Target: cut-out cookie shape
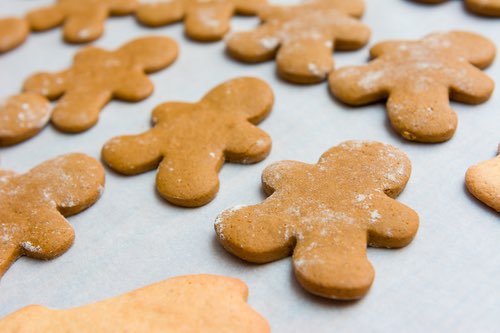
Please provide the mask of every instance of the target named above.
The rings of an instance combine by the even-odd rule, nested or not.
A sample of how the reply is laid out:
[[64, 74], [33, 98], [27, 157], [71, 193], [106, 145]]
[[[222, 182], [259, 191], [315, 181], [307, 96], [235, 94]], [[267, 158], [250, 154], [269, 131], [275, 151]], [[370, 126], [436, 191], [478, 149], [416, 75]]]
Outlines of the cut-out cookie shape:
[[95, 40], [101, 36], [104, 30], [104, 24], [109, 15], [123, 15], [130, 14], [136, 9], [136, 0], [58, 0], [52, 5], [30, 11], [26, 16], [33, 31], [44, 31], [58, 26], [63, 25], [63, 30], [64, 38], [67, 42], [76, 43], [85, 43]]
[[95, 125], [98, 120], [100, 110], [113, 98], [121, 99], [132, 102], [139, 101], [147, 97], [152, 93], [154, 88], [152, 83], [145, 74], [154, 72], [164, 68], [171, 64], [177, 58], [178, 48], [176, 42], [166, 37], [145, 37], [131, 41], [115, 51], [108, 51], [94, 47], [87, 47], [77, 53], [72, 67], [64, 71], [56, 73], [38, 73], [27, 79], [24, 85], [24, 91], [38, 93], [52, 100], [62, 97], [54, 108], [51, 118], [52, 123], [59, 129], [66, 132], [80, 132], [86, 130]]
[[159, 167], [156, 179], [157, 190], [168, 201], [179, 206], [194, 207], [200, 206], [212, 201], [219, 189], [218, 171], [225, 161], [240, 163], [256, 163], [267, 157], [271, 148], [271, 139], [269, 135], [254, 125], [263, 120], [270, 113], [274, 100], [272, 89], [263, 81], [255, 78], [238, 78], [226, 82], [216, 87], [209, 92], [197, 103], [168, 102], [157, 106], [153, 112], [154, 128], [139, 135], [116, 137], [107, 142], [102, 149], [102, 157], [111, 168], [126, 175], [134, 175]]
[[232, 16], [236, 14], [243, 15], [255, 15], [259, 8], [267, 4], [267, 0], [159, 0], [139, 0], [139, 5], [136, 12], [136, 16], [139, 22], [149, 26], [161, 26], [184, 20], [186, 34], [192, 39], [202, 41], [213, 41], [220, 40], [230, 29], [229, 23]]
[[109, 332], [160, 333], [166, 332], [175, 333], [187, 332], [226, 333], [240, 332], [247, 333], [270, 333], [270, 327], [266, 320], [246, 303], [248, 295], [248, 289], [245, 283], [238, 279], [228, 277], [211, 275], [192, 275], [176, 277], [144, 287], [128, 293], [92, 304], [65, 310], [53, 310], [37, 305], [31, 305], [9, 315], [0, 321], [0, 326], [6, 332], [56, 333]]
[[11, 172], [0, 170], [0, 278], [18, 257], [24, 255], [38, 259], [52, 259], [62, 254], [72, 245], [74, 238], [74, 231], [65, 218], [78, 213], [89, 207], [99, 199], [104, 185], [104, 170], [100, 163], [94, 159], [83, 154], [67, 154], [45, 162], [41, 164], [24, 174], [17, 175]]
[[332, 56], [333, 50], [355, 50], [360, 48], [368, 42], [370, 35], [370, 29], [355, 18], [361, 15], [364, 7], [362, 1], [339, 0], [333, 1], [319, 0], [292, 6], [270, 6], [261, 11], [262, 26], [250, 31], [231, 34], [227, 41], [227, 47], [228, 53], [237, 59], [246, 62], [258, 62], [270, 60], [276, 58], [278, 74], [286, 80], [296, 83], [308, 84], [324, 81], [334, 67]]
[[293, 161], [283, 161], [267, 166], [262, 175], [263, 188], [269, 197], [261, 204], [232, 208], [220, 214], [215, 224], [215, 228], [219, 241], [226, 250], [245, 260], [256, 263], [265, 263], [283, 258], [293, 253], [293, 268], [298, 281], [310, 292], [324, 297], [343, 300], [358, 299], [365, 295], [373, 281], [374, 271], [366, 256], [366, 245], [374, 247], [399, 248], [407, 245], [413, 240], [418, 228], [418, 215], [411, 209], [393, 199], [403, 190], [410, 176], [411, 164], [405, 154], [392, 146], [374, 142], [348, 141], [325, 152], [317, 164], [309, 164]]
[[[468, 10], [472, 12], [480, 15], [487, 16], [500, 17], [500, 0], [465, 0], [464, 3]], [[423, 3], [433, 4], [442, 3], [448, 0], [415, 0], [415, 1]]]
[[470, 193], [474, 195], [477, 199], [481, 201], [498, 212], [500, 212], [500, 144], [499, 147], [499, 156], [490, 160], [482, 162], [469, 168], [467, 171], [465, 180], [466, 186]]
[[441, 142], [452, 138], [457, 126], [457, 116], [449, 104], [449, 99], [470, 104], [477, 104], [488, 100], [494, 90], [494, 82], [480, 70], [491, 64], [494, 59], [496, 50], [494, 44], [486, 38], [470, 32], [452, 31], [453, 32], [431, 34], [417, 41], [389, 41], [376, 44], [370, 51], [372, 59], [368, 65], [344, 67], [330, 74], [329, 80], [331, 92], [342, 102], [352, 105], [363, 105], [387, 98], [387, 112], [393, 128], [407, 140], [425, 142]]
[[0, 102], [0, 147], [15, 144], [25, 140], [37, 134], [49, 121], [51, 113], [51, 104], [46, 98], [40, 95], [32, 93], [26, 93], [12, 96]]
[[19, 18], [10, 17], [0, 19], [0, 54], [11, 50], [17, 47], [23, 43], [27, 38], [30, 32], [29, 24], [25, 19]]

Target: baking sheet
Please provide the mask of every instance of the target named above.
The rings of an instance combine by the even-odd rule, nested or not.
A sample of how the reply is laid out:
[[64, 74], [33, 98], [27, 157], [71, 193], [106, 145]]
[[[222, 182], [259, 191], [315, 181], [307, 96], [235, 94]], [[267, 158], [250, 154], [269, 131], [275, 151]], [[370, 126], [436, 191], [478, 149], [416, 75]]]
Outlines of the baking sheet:
[[[170, 36], [179, 42], [181, 49], [179, 58], [172, 67], [150, 76], [155, 85], [155, 93], [143, 102], [132, 104], [113, 101], [104, 110], [97, 126], [79, 135], [61, 134], [50, 126], [33, 139], [13, 147], [0, 150], [0, 167], [23, 172], [47, 159], [69, 152], [84, 152], [98, 159], [102, 144], [113, 136], [143, 132], [150, 127], [150, 113], [154, 106], [165, 101], [195, 101], [214, 86], [230, 78], [247, 75], [258, 76], [271, 84], [277, 97], [273, 112], [260, 126], [273, 137], [273, 151], [265, 161], [249, 166], [226, 164], [220, 173], [221, 187], [217, 198], [205, 207], [194, 209], [178, 208], [168, 204], [154, 192], [154, 171], [132, 177], [123, 177], [108, 170], [105, 194], [92, 208], [69, 219], [77, 232], [73, 248], [58, 259], [46, 263], [22, 257], [10, 268], [0, 282], [0, 317], [34, 302], [55, 308], [72, 307], [111, 297], [163, 279], [183, 274], [208, 273], [227, 275], [243, 279], [250, 287], [249, 303], [269, 320], [274, 332], [378, 332], [393, 331], [416, 332], [495, 332], [500, 324], [500, 216], [470, 196], [464, 186], [464, 174], [468, 166], [495, 156], [500, 137], [500, 87], [489, 102], [476, 106], [452, 103], [459, 116], [459, 127], [452, 141], [435, 145], [408, 143], [394, 133], [388, 123], [383, 103], [353, 109], [338, 103], [329, 95], [326, 84], [298, 87], [276, 78], [274, 62], [252, 65], [241, 64], [224, 55], [224, 42], [202, 44], [185, 39], [181, 23], [152, 30], [139, 26], [132, 17], [108, 19], [105, 35], [94, 44], [107, 48], [115, 48], [133, 38], [150, 34]], [[348, 139], [377, 140], [392, 144], [404, 150], [413, 162], [413, 173], [409, 184], [399, 199], [420, 214], [420, 230], [412, 244], [401, 250], [369, 249], [368, 255], [376, 271], [376, 279], [370, 291], [362, 301], [343, 303], [308, 295], [294, 279], [289, 258], [265, 265], [246, 264], [225, 252], [214, 239], [213, 222], [219, 212], [234, 205], [257, 203], [264, 198], [260, 186], [260, 172], [271, 162], [286, 159], [314, 162], [330, 147]], [[500, 45], [500, 20], [476, 17], [463, 10], [461, 1], [453, 1], [437, 6], [424, 6], [401, 0], [367, 0], [367, 11], [363, 20], [374, 30], [370, 45], [383, 39], [400, 38], [417, 38], [433, 31], [463, 29], [482, 33]], [[33, 34], [22, 47], [0, 57], [0, 97], [18, 92], [24, 79], [32, 73], [42, 70], [55, 71], [70, 66], [72, 56], [79, 47], [62, 43], [59, 29], [44, 33]], [[0, 0], [0, 15], [18, 14], [51, 0]], [[369, 51], [367, 46], [356, 52], [336, 53], [337, 66], [365, 63]], [[245, 29], [257, 25], [257, 18], [235, 18], [232, 23], [235, 29]], [[500, 58], [486, 72], [500, 83]], [[279, 3], [295, 3], [283, 0]]]

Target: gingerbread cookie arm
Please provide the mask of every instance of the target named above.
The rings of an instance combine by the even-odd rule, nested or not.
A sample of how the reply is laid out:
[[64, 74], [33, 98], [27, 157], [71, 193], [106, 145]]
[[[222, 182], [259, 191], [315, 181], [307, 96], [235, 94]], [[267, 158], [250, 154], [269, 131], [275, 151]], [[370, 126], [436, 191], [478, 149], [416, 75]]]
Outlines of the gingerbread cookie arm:
[[226, 1], [222, 2], [216, 2], [202, 3], [204, 2], [193, 3], [188, 6], [185, 19], [185, 29], [186, 33], [190, 38], [201, 41], [213, 41], [220, 40], [229, 29], [229, 22], [235, 10], [234, 6], [231, 2]]
[[31, 29], [35, 31], [44, 31], [53, 28], [62, 24], [65, 20], [65, 16], [61, 8], [58, 4], [54, 4], [54, 5], [36, 9], [31, 11], [27, 13], [26, 17], [29, 22]]
[[0, 54], [11, 50], [15, 48], [24, 42], [27, 38], [30, 32], [30, 28], [28, 23], [25, 19], [10, 17], [12, 18], [6, 18], [0, 19]]
[[185, 207], [199, 207], [213, 200], [219, 188], [219, 182], [218, 173], [224, 162], [224, 158], [222, 152], [203, 148], [201, 149], [193, 147], [188, 155], [185, 151], [175, 152], [171, 151], [166, 153], [166, 155], [159, 167], [156, 179], [157, 188], [160, 195], [170, 202]]
[[451, 108], [449, 104], [449, 89], [443, 85], [436, 85], [431, 88], [414, 95], [413, 98], [409, 98], [408, 89], [402, 86], [392, 90], [387, 102], [387, 109], [389, 118], [394, 129], [406, 139], [411, 141], [428, 142], [442, 142], [451, 138], [456, 130], [458, 121], [456, 113]]
[[224, 152], [226, 159], [231, 162], [236, 162], [245, 164], [256, 163], [266, 158], [270, 152], [272, 143], [271, 137], [263, 130], [247, 122], [240, 122], [233, 130], [233, 132], [229, 139]]
[[39, 94], [46, 97], [51, 100], [54, 100], [60, 97], [64, 92], [67, 86], [67, 79], [71, 74], [71, 70], [68, 70], [55, 73], [48, 73], [46, 72], [34, 74], [27, 79], [26, 80], [23, 85], [23, 91], [31, 93]]
[[178, 47], [176, 42], [169, 38], [153, 36], [151, 37], [146, 37], [134, 40], [126, 44], [115, 52], [120, 57], [127, 57], [131, 59], [132, 63], [141, 68], [144, 72], [149, 73], [155, 72], [166, 67], [176, 60], [178, 53]]
[[146, 26], [157, 27], [170, 24], [171, 23], [177, 22], [183, 19], [185, 11], [183, 6], [182, 1], [176, 0], [164, 3], [160, 2], [156, 3], [155, 2], [151, 3], [140, 4], [135, 14], [138, 21]]
[[490, 98], [493, 92], [495, 84], [491, 78], [479, 69], [468, 63], [460, 63], [460, 70], [459, 74], [455, 72], [449, 73], [450, 89], [450, 99], [464, 103], [475, 104], [483, 103]]
[[108, 5], [109, 14], [118, 16], [130, 14], [134, 12], [135, 9], [136, 11], [137, 5], [137, 0], [109, 0], [107, 1]]
[[370, 28], [366, 25], [355, 19], [351, 18], [346, 18], [344, 23], [338, 24], [336, 25], [334, 30], [335, 42], [335, 50], [356, 50], [362, 47], [367, 44], [370, 38], [371, 32]]
[[358, 299], [364, 296], [372, 284], [374, 277], [374, 270], [366, 256], [366, 236], [363, 231], [355, 227], [348, 228], [343, 226], [342, 237], [335, 237], [337, 231], [333, 230], [329, 233], [328, 223], [323, 232], [326, 236], [316, 234], [310, 237], [306, 234], [302, 235], [303, 238], [298, 240], [293, 255], [293, 266], [296, 277], [302, 286], [311, 293], [328, 298], [346, 300]]
[[296, 241], [293, 224], [298, 218], [290, 211], [285, 209], [289, 207], [278, 207], [275, 203], [276, 198], [271, 197], [261, 204], [251, 206], [235, 207], [224, 211], [217, 217], [214, 228], [217, 234], [218, 240], [226, 250], [247, 261], [257, 263], [264, 263], [274, 261], [285, 257], [291, 254]]
[[414, 238], [418, 229], [419, 221], [418, 215], [415, 211], [403, 204], [395, 200], [384, 195], [375, 195], [371, 202], [368, 211], [368, 242], [371, 247], [399, 248], [408, 245]]
[[161, 145], [156, 128], [142, 134], [131, 136], [123, 136], [114, 138], [110, 140], [103, 146], [101, 154], [104, 161], [114, 170], [126, 175], [132, 175], [151, 170], [157, 167], [162, 158]]
[[495, 44], [487, 38], [475, 33], [463, 31], [453, 31], [441, 34], [432, 34], [426, 37], [424, 40], [429, 39], [435, 39], [439, 40], [456, 53], [460, 57], [464, 58], [473, 65], [481, 69], [488, 67], [492, 63], [495, 58], [496, 52]]

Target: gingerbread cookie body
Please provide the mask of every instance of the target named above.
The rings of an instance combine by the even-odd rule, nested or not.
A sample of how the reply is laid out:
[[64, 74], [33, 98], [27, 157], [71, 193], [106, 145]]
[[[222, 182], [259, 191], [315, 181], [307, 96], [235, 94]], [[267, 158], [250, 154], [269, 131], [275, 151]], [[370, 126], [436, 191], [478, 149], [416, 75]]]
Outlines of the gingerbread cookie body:
[[12, 263], [19, 257], [23, 255], [38, 259], [52, 259], [62, 254], [72, 245], [74, 238], [74, 231], [64, 217], [76, 214], [86, 209], [99, 199], [104, 185], [104, 170], [100, 163], [94, 159], [82, 154], [67, 154], [43, 163], [24, 174], [19, 175], [5, 171], [0, 171], [0, 276], [2, 276]]
[[331, 93], [341, 101], [351, 105], [363, 105], [387, 98], [387, 110], [391, 123], [395, 130], [407, 140], [426, 142], [442, 142], [451, 138], [457, 127], [457, 116], [449, 104], [449, 99], [470, 104], [477, 104], [488, 100], [494, 90], [494, 81], [480, 70], [492, 63], [496, 52], [494, 44], [486, 38], [470, 32], [452, 31], [453, 32], [431, 34], [418, 41], [389, 41], [376, 44], [371, 50], [372, 61], [368, 65], [344, 67], [332, 73], [329, 78]]
[[266, 320], [252, 309], [246, 302], [248, 295], [248, 288], [242, 281], [233, 278], [211, 275], [191, 275], [172, 278], [104, 301], [67, 310], [52, 310], [41, 306], [33, 305], [20, 310], [0, 320], [0, 326], [7, 332], [59, 333], [102, 332], [134, 332], [138, 333], [183, 332], [228, 333], [236, 332], [253, 333], [270, 333], [270, 327]]
[[103, 34], [105, 20], [111, 15], [124, 15], [132, 13], [136, 7], [136, 0], [58, 0], [52, 5], [47, 7], [35, 9], [27, 14], [27, 18], [33, 31], [44, 31], [62, 25], [64, 26], [64, 38], [67, 42], [76, 43], [86, 43], [97, 39]]
[[471, 167], [467, 171], [465, 181], [468, 190], [472, 194], [479, 200], [499, 212], [500, 212], [500, 145], [499, 148], [499, 156], [491, 160], [485, 161]]
[[153, 112], [154, 128], [140, 135], [117, 137], [106, 143], [102, 150], [103, 159], [113, 169], [123, 174], [132, 175], [154, 169], [159, 166], [156, 181], [158, 191], [166, 200], [177, 205], [193, 207], [204, 205], [214, 199], [219, 187], [218, 172], [225, 160], [240, 163], [255, 163], [265, 158], [271, 150], [271, 138], [265, 132], [254, 125], [263, 120], [271, 110], [274, 99], [272, 91], [266, 83], [256, 78], [238, 78], [226, 82], [218, 86], [205, 95], [199, 103], [171, 102], [159, 105]]
[[293, 6], [271, 6], [261, 10], [260, 15], [263, 22], [261, 26], [251, 31], [231, 34], [227, 41], [227, 47], [228, 53], [237, 59], [246, 62], [258, 62], [270, 60], [275, 58], [277, 63], [277, 71], [282, 78], [291, 82], [308, 84], [324, 81], [334, 66], [332, 55], [333, 50], [355, 50], [363, 46], [368, 42], [370, 35], [370, 29], [355, 18], [361, 16], [364, 8], [362, 1], [334, 1], [316, 0]]
[[[485, 16], [500, 17], [500, 0], [465, 0], [464, 3], [468, 10], [476, 14]], [[448, 0], [414, 0], [423, 3], [433, 4], [442, 3]]]
[[101, 109], [113, 98], [134, 102], [139, 101], [149, 96], [153, 92], [154, 86], [145, 74], [155, 72], [168, 66], [176, 59], [178, 51], [177, 44], [171, 39], [164, 37], [143, 37], [130, 42], [115, 51], [108, 51], [94, 47], [87, 47], [77, 53], [72, 67], [59, 73], [42, 73], [36, 74], [27, 79], [24, 85], [24, 91], [38, 93], [52, 100], [61, 97], [54, 109], [51, 119], [52, 123], [59, 129], [66, 132], [80, 132], [88, 129], [96, 124]]
[[348, 141], [327, 151], [315, 165], [292, 161], [283, 161], [267, 166], [262, 175], [263, 187], [268, 197], [263, 203], [224, 211], [217, 219], [215, 228], [219, 241], [226, 250], [247, 261], [258, 263], [264, 263], [280, 259], [293, 254], [293, 268], [298, 281], [310, 292], [324, 297], [344, 300], [357, 299], [365, 295], [373, 281], [374, 271], [366, 256], [366, 246], [396, 248], [408, 245], [416, 234], [418, 226], [418, 215], [411, 209], [393, 199], [404, 189], [411, 172], [410, 162], [404, 153], [391, 146], [372, 142]]
[[30, 32], [29, 24], [25, 19], [19, 18], [10, 17], [0, 19], [0, 54], [11, 50], [17, 47], [23, 43], [27, 38]]
[[46, 125], [50, 118], [51, 110], [51, 106], [49, 101], [41, 95], [30, 93], [25, 93], [17, 95], [11, 96], [0, 102], [0, 147], [15, 144], [25, 140], [35, 135]]
[[136, 16], [139, 22], [149, 26], [161, 26], [184, 20], [186, 34], [192, 39], [202, 41], [213, 41], [220, 40], [230, 29], [229, 25], [230, 19], [234, 14], [247, 15], [255, 15], [259, 8], [267, 4], [267, 0], [208, 0], [203, 1], [197, 0], [173, 0], [169, 1], [155, 0], [139, 0], [139, 6], [136, 12]]

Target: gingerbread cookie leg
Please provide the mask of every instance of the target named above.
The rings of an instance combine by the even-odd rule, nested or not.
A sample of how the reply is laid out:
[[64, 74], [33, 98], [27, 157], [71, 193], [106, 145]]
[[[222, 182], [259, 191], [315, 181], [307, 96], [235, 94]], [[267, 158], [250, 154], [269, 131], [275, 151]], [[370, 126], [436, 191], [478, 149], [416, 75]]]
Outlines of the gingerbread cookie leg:
[[111, 92], [90, 87], [83, 87], [79, 90], [73, 90], [67, 91], [59, 101], [55, 107], [51, 118], [52, 124], [60, 130], [70, 133], [76, 133], [84, 131], [90, 128], [96, 124], [99, 118], [99, 114], [103, 107], [111, 100], [112, 96]]
[[157, 188], [160, 195], [170, 202], [185, 207], [197, 207], [204, 205], [213, 200], [219, 189], [219, 182], [218, 173], [224, 162], [224, 156], [222, 151], [213, 151], [208, 148], [203, 149], [193, 147], [191, 152], [188, 156], [183, 152], [177, 153], [171, 152], [165, 156], [159, 167], [156, 179]]
[[217, 3], [213, 2], [207, 3], [200, 2], [189, 5], [187, 9], [185, 21], [185, 30], [187, 35], [191, 38], [201, 41], [213, 41], [220, 40], [229, 29], [229, 22], [234, 12], [234, 5], [227, 1]]
[[[232, 137], [228, 142], [229, 142], [224, 152], [226, 159], [231, 162], [242, 163], [247, 164], [259, 162], [266, 158], [270, 152], [272, 143], [271, 137], [263, 130], [247, 122], [240, 122], [234, 130]], [[245, 136], [242, 136], [241, 133], [245, 133]]]
[[[366, 294], [373, 282], [374, 276], [374, 270], [366, 255], [366, 233], [352, 225], [351, 229], [344, 227], [339, 229], [326, 227], [320, 231], [320, 234], [301, 234], [293, 253], [293, 268], [298, 281], [305, 289], [314, 294], [329, 298], [351, 300], [360, 298]], [[336, 233], [341, 233], [343, 237], [335, 237]], [[349, 236], [349, 240], [343, 238]]]
[[443, 86], [437, 86], [431, 90], [425, 89], [419, 92], [414, 92], [410, 94], [408, 89], [404, 87], [392, 90], [387, 102], [387, 110], [390, 121], [394, 129], [406, 139], [411, 141], [428, 142], [442, 142], [451, 138], [455, 132], [458, 122], [457, 115], [451, 108], [448, 101], [449, 92], [447, 88]]
[[44, 31], [55, 27], [60, 25], [65, 21], [65, 17], [62, 11], [57, 4], [55, 5], [36, 9], [32, 11], [28, 12], [26, 17], [30, 25], [32, 30], [37, 31]]
[[64, 38], [67, 42], [74, 43], [86, 43], [97, 39], [104, 33], [104, 24], [108, 16], [108, 13], [106, 8], [99, 6], [88, 6], [86, 9], [80, 8], [77, 16], [75, 12], [66, 18], [64, 22], [63, 32]]
[[29, 24], [25, 19], [17, 18], [4, 18], [0, 20], [0, 54], [11, 50], [15, 48], [24, 42], [27, 38], [30, 32]]
[[254, 15], [258, 13], [261, 8], [263, 8], [268, 5], [268, 1], [266, 0], [254, 0], [250, 1], [246, 0], [233, 0], [234, 4], [235, 4], [236, 12], [241, 15]]
[[450, 89], [450, 98], [455, 101], [471, 104], [478, 104], [487, 101], [491, 96], [494, 90], [495, 82], [479, 69], [469, 64], [465, 64], [462, 69], [461, 76], [464, 80], [451, 80]]
[[180, 21], [184, 18], [184, 7], [181, 1], [175, 0], [168, 2], [156, 2], [148, 3], [147, 1], [139, 6], [135, 14], [138, 21], [146, 26], [157, 27]]

